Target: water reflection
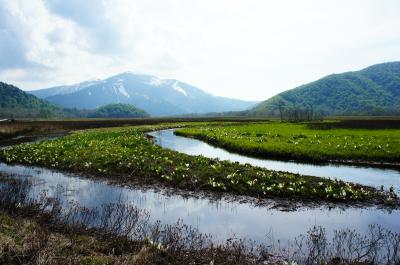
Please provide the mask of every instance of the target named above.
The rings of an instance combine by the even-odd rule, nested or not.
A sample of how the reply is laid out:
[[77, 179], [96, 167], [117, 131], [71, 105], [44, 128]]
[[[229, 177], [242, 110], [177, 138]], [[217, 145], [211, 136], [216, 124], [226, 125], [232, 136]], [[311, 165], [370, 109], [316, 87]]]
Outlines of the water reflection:
[[370, 186], [380, 187], [382, 185], [387, 188], [393, 186], [399, 195], [400, 193], [400, 171], [392, 169], [375, 168], [371, 167], [335, 164], [317, 165], [302, 163], [253, 158], [229, 152], [221, 148], [214, 147], [204, 142], [194, 139], [174, 135], [173, 130], [163, 130], [149, 133], [156, 138], [156, 143], [163, 147], [191, 155], [202, 155], [211, 158], [217, 158], [224, 160], [236, 161], [242, 163], [247, 163], [256, 166], [262, 167], [273, 170], [284, 171], [314, 176], [336, 178], [343, 180]]
[[378, 224], [395, 232], [400, 232], [400, 227], [398, 223], [400, 219], [400, 209], [391, 212], [374, 208], [358, 209], [352, 208], [343, 210], [338, 208], [330, 209], [324, 207], [313, 209], [304, 209], [293, 212], [284, 212], [277, 210], [254, 206], [248, 203], [229, 202], [222, 200], [217, 202], [206, 199], [186, 198], [178, 195], [168, 196], [153, 190], [144, 190], [109, 185], [104, 182], [95, 181], [38, 167], [13, 166], [5, 164], [0, 164], [0, 173], [11, 174], [21, 177], [31, 176], [36, 182], [29, 196], [36, 197], [42, 190], [48, 190], [48, 195], [60, 197], [64, 202], [75, 201], [81, 205], [89, 208], [119, 201], [134, 204], [149, 211], [152, 220], [160, 220], [165, 224], [174, 224], [178, 219], [182, 219], [184, 223], [197, 227], [201, 232], [212, 234], [214, 238], [219, 240], [230, 238], [233, 234], [241, 238], [250, 238], [262, 242], [267, 234], [273, 234], [275, 239], [279, 239], [283, 242], [291, 240], [296, 236], [305, 232], [314, 225], [326, 227], [328, 232], [333, 232], [331, 230], [348, 228], [357, 230], [361, 233], [367, 233], [369, 224]]

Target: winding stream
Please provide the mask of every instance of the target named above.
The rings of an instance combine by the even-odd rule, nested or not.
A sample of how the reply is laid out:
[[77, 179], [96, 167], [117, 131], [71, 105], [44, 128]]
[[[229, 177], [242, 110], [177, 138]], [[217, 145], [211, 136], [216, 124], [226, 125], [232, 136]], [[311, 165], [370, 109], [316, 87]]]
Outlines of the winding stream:
[[209, 158], [218, 158], [222, 160], [229, 160], [233, 162], [247, 163], [256, 166], [278, 171], [284, 171], [306, 175], [335, 178], [335, 177], [342, 180], [380, 188], [381, 184], [387, 189], [393, 186], [398, 194], [400, 194], [400, 170], [371, 167], [339, 164], [328, 163], [330, 164], [319, 165], [286, 161], [282, 161], [266, 159], [260, 159], [229, 152], [221, 148], [215, 147], [196, 139], [174, 135], [174, 129], [170, 129], [148, 133], [155, 138], [156, 144], [166, 148], [191, 155], [202, 155]]
[[67, 174], [39, 167], [29, 167], [17, 165], [9, 165], [0, 163], [0, 172], [20, 177], [30, 176], [35, 184], [30, 192], [30, 197], [37, 197], [43, 191], [47, 191], [48, 195], [60, 198], [65, 203], [74, 201], [88, 208], [96, 207], [106, 203], [120, 202], [133, 203], [140, 208], [150, 211], [151, 219], [158, 220], [166, 224], [174, 224], [178, 219], [197, 228], [202, 232], [212, 234], [217, 241], [229, 238], [235, 235], [240, 238], [250, 238], [259, 242], [263, 242], [268, 234], [284, 242], [292, 239], [300, 234], [304, 234], [309, 228], [315, 225], [326, 227], [328, 233], [335, 229], [342, 229], [347, 228], [354, 229], [362, 233], [367, 233], [369, 224], [378, 224], [393, 231], [400, 232], [399, 222], [400, 218], [400, 210], [389, 211], [373, 207], [367, 208], [334, 208], [330, 209], [326, 207], [308, 209], [306, 208], [291, 212], [286, 212], [275, 209], [269, 209], [255, 206], [249, 203], [230, 202], [222, 200], [217, 201], [201, 198], [185, 198], [179, 195], [166, 195], [151, 189], [145, 190], [109, 185], [105, 182], [91, 180], [72, 174]]
[[[165, 224], [175, 224], [179, 218], [185, 223], [198, 228], [200, 232], [211, 234], [215, 240], [223, 240], [235, 236], [239, 238], [249, 238], [263, 243], [268, 235], [282, 242], [286, 242], [301, 234], [305, 234], [313, 225], [325, 227], [329, 237], [335, 229], [353, 229], [362, 234], [368, 233], [368, 225], [377, 224], [394, 232], [400, 233], [400, 210], [390, 211], [374, 207], [360, 208], [329, 208], [325, 206], [314, 208], [303, 208], [299, 210], [290, 212], [256, 206], [250, 203], [244, 203], [221, 200], [216, 201], [205, 198], [186, 198], [179, 195], [167, 195], [162, 192], [151, 189], [144, 189], [111, 185], [103, 181], [96, 181], [73, 174], [68, 174], [43, 168], [0, 163], [0, 172], [18, 178], [31, 177], [35, 184], [30, 192], [29, 196], [36, 197], [43, 191], [47, 191], [48, 195], [58, 197], [65, 203], [73, 201], [89, 208], [100, 206], [106, 203], [121, 202], [132, 203], [139, 207], [149, 211], [152, 220], [159, 220]], [[282, 165], [284, 170], [288, 171], [292, 170], [313, 175], [347, 176], [346, 172], [354, 172], [353, 179], [360, 173], [363, 184], [399, 184], [399, 172], [390, 170], [348, 167], [350, 166], [326, 168], [322, 166], [300, 165], [293, 163], [264, 161], [250, 158], [258, 163], [267, 163], [268, 168], [277, 169], [277, 165]], [[150, 133], [156, 137], [159, 145], [189, 154], [200, 154], [211, 157], [218, 157], [222, 159], [238, 159], [238, 155], [232, 154], [228, 158], [225, 150], [212, 147], [202, 142], [196, 140], [175, 136], [171, 130]], [[247, 158], [240, 156], [241, 162], [248, 162]], [[380, 178], [376, 182], [373, 178]]]

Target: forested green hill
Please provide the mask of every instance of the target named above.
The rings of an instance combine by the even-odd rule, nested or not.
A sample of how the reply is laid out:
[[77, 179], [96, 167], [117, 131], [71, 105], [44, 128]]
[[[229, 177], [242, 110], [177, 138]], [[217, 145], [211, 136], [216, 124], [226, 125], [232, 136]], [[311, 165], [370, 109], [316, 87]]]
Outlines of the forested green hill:
[[315, 112], [321, 112], [325, 115], [400, 115], [400, 62], [392, 62], [374, 65], [359, 71], [330, 75], [318, 80], [281, 93], [261, 103], [248, 112], [251, 114], [273, 116], [280, 115], [279, 106], [282, 109], [311, 109]]
[[44, 100], [38, 98], [32, 95], [27, 93], [12, 85], [0, 82], [0, 116], [1, 118], [42, 117], [48, 117], [63, 116], [63, 110], [56, 106]]
[[89, 117], [98, 118], [122, 118], [143, 117], [147, 117], [150, 115], [143, 110], [135, 107], [135, 106], [127, 104], [110, 104], [101, 107], [95, 110], [93, 113], [89, 114]]

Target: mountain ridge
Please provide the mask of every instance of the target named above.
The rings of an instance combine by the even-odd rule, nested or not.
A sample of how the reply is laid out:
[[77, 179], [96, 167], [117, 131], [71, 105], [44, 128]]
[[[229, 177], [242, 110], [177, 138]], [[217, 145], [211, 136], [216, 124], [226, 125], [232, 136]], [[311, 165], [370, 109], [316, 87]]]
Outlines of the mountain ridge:
[[44, 89], [29, 91], [32, 94], [49, 101], [57, 105], [69, 108], [88, 109], [94, 109], [104, 105], [118, 103], [127, 104], [131, 104], [146, 111], [151, 115], [161, 116], [178, 115], [193, 113], [200, 113], [217, 112], [246, 110], [253, 106], [258, 102], [247, 101], [215, 96], [189, 84], [173, 79], [162, 79], [155, 76], [140, 74], [136, 74], [129, 72], [125, 72], [102, 80], [89, 81], [69, 86], [61, 86]]

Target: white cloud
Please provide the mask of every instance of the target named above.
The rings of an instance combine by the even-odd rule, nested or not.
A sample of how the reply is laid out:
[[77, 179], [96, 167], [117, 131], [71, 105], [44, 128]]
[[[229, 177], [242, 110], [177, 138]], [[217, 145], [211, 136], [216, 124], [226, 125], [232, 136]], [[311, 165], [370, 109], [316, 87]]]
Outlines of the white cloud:
[[[73, 83], [89, 79], [106, 77], [119, 72], [129, 70], [182, 80], [200, 87], [216, 95], [262, 100], [279, 92], [316, 79], [333, 72], [356, 70], [372, 64], [400, 59], [400, 2], [395, 0], [318, 1], [206, 0], [105, 0], [101, 1], [19, 0], [0, 0], [0, 60], [0, 79], [20, 86], [25, 89], [39, 88], [59, 84]], [[13, 56], [7, 56], [11, 47], [15, 48]]]

